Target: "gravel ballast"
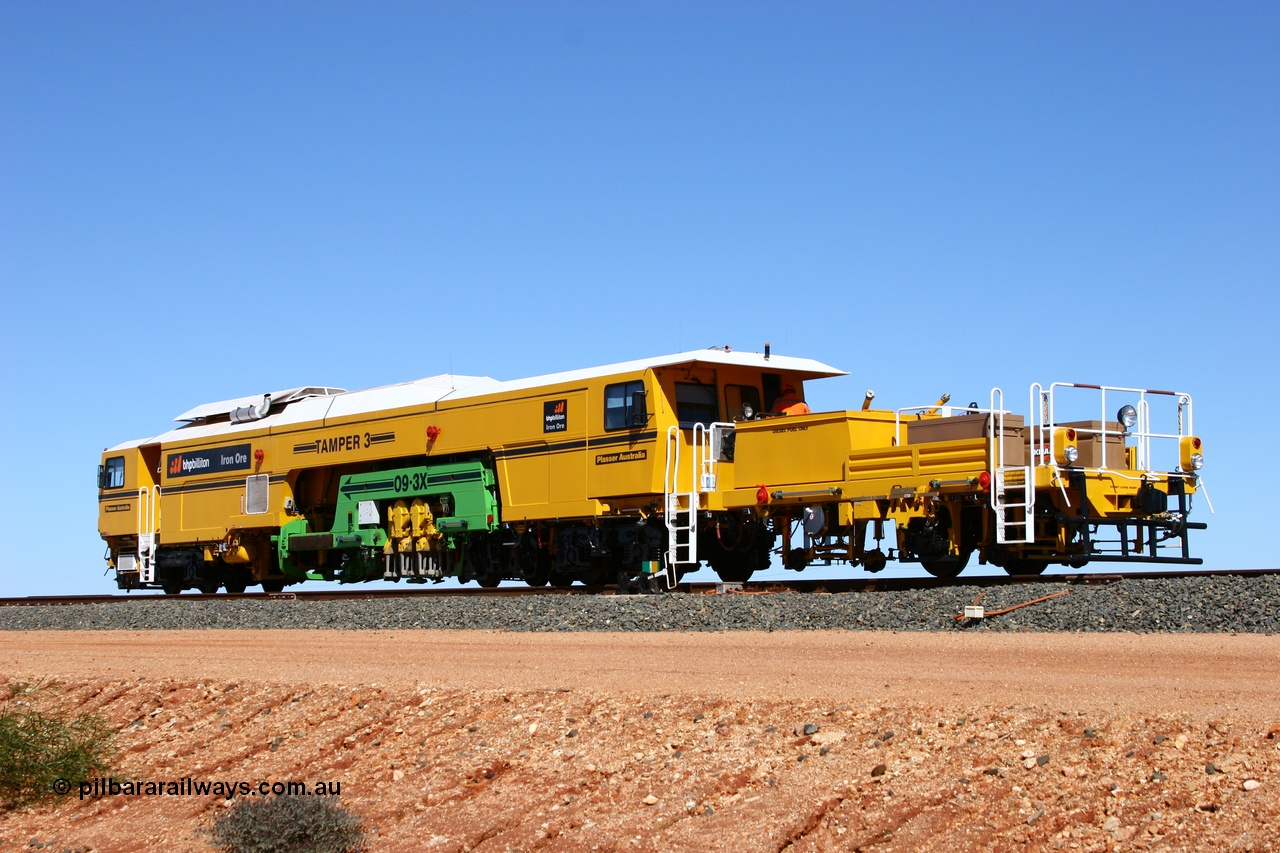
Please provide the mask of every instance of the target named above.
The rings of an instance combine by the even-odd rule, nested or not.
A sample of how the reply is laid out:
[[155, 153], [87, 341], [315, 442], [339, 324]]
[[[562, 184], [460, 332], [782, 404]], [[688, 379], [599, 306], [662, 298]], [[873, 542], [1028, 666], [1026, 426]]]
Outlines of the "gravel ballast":
[[[601, 595], [540, 595], [489, 597], [468, 594], [360, 600], [182, 599], [57, 606], [16, 606], [0, 608], [0, 630], [309, 629], [368, 630], [417, 629], [467, 629], [527, 632], [570, 631], [655, 631], [822, 630], [1259, 633], [1280, 632], [1280, 575], [1126, 579], [1108, 584], [1045, 582], [1004, 586], [956, 586], [919, 590], [836, 593]], [[955, 618], [968, 605], [979, 604], [989, 613], [1065, 591], [1064, 595], [979, 620]]]

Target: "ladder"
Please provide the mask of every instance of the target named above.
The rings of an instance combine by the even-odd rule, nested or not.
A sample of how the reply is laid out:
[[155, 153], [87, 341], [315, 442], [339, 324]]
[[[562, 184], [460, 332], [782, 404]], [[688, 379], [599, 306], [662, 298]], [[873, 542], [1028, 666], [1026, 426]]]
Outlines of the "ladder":
[[[1035, 494], [1031, 465], [1010, 466], [1004, 465], [1004, 418], [1003, 393], [1000, 388], [992, 388], [988, 419], [989, 458], [993, 471], [990, 500], [995, 519], [997, 544], [1030, 543], [1034, 538], [1034, 516]], [[1034, 452], [1036, 443], [1032, 440], [1030, 449]], [[1035, 415], [1030, 429], [1034, 430]]]
[[664, 476], [664, 520], [668, 535], [668, 545], [665, 556], [667, 588], [674, 588], [677, 576], [676, 565], [694, 564], [698, 563], [696, 528], [699, 497], [696, 487], [698, 470], [697, 442], [694, 443], [694, 464], [690, 484], [695, 487], [689, 491], [680, 491], [679, 487], [681, 460], [681, 436], [678, 426], [671, 425], [667, 433], [666, 456]]
[[699, 560], [697, 542], [697, 517], [702, 493], [715, 492], [718, 482], [718, 465], [724, 443], [724, 437], [734, 429], [734, 424], [716, 422], [711, 424], [694, 423], [692, 435], [692, 456], [689, 474], [689, 491], [680, 490], [681, 452], [681, 439], [680, 428], [674, 424], [668, 428], [664, 472], [664, 520], [668, 535], [668, 546], [666, 552], [667, 588], [675, 587], [678, 575], [676, 567], [682, 565], [698, 566]]
[[139, 579], [140, 583], [151, 583], [155, 581], [155, 549], [158, 523], [160, 487], [155, 486], [151, 488], [143, 487], [139, 489], [137, 556], [138, 569], [140, 574]]

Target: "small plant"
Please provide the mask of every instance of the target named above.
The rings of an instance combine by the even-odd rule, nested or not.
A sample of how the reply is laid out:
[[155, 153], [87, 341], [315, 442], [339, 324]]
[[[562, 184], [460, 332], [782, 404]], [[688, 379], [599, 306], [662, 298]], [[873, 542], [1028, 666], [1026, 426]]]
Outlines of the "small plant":
[[364, 830], [360, 820], [338, 804], [336, 797], [280, 795], [268, 798], [242, 800], [217, 819], [209, 833], [213, 845], [226, 853], [349, 853], [363, 849]]
[[[92, 714], [69, 715], [32, 709], [14, 710], [6, 704], [0, 711], [0, 806], [7, 809], [43, 800], [57, 793], [64, 793], [84, 781], [107, 771], [115, 751], [115, 733], [103, 718]], [[11, 685], [11, 697], [29, 692], [25, 689], [17, 690]]]

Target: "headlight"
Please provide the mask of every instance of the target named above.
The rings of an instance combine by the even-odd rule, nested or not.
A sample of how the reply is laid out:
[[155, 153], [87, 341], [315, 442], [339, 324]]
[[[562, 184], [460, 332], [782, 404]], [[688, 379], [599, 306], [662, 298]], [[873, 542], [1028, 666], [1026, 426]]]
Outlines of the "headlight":
[[1181, 468], [1185, 473], [1201, 469], [1203, 465], [1203, 451], [1201, 438], [1194, 436], [1183, 436], [1179, 441], [1179, 459]]
[[1052, 445], [1054, 460], [1059, 465], [1072, 465], [1079, 459], [1079, 451], [1077, 445], [1078, 436], [1074, 428], [1055, 428], [1052, 435]]
[[1131, 429], [1137, 424], [1138, 418], [1136, 409], [1131, 405], [1125, 405], [1117, 411], [1117, 419], [1123, 426], [1127, 430]]

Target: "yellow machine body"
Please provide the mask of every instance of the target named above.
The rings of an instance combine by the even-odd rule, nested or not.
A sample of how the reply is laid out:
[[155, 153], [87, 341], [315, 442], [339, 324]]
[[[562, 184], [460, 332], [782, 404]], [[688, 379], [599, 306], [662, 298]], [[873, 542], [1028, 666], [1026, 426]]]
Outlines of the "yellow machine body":
[[[810, 359], [706, 350], [511, 382], [448, 376], [357, 392], [311, 387], [196, 408], [176, 430], [104, 451], [99, 483], [99, 528], [121, 587], [241, 591], [257, 583], [269, 590], [306, 579], [521, 580], [531, 583], [599, 582], [663, 574], [671, 581], [705, 561], [725, 579], [743, 580], [778, 556], [789, 569], [838, 561], [877, 571], [890, 556], [944, 576], [959, 573], [972, 555], [1016, 573], [1037, 572], [1052, 564], [1114, 559], [1193, 563], [1186, 546], [1188, 501], [1199, 487], [1200, 441], [1179, 435], [1175, 470], [1151, 470], [1147, 423], [1134, 433], [1106, 420], [1053, 423], [1038, 411], [1024, 418], [997, 405], [951, 409], [943, 404], [893, 409], [862, 408], [775, 416], [768, 411], [788, 386], [803, 393], [806, 383], [842, 372]], [[1099, 525], [1119, 532], [1116, 548], [1097, 535]], [[1189, 419], [1190, 396], [1178, 395], [1179, 414]], [[881, 542], [891, 523], [895, 542]]]

